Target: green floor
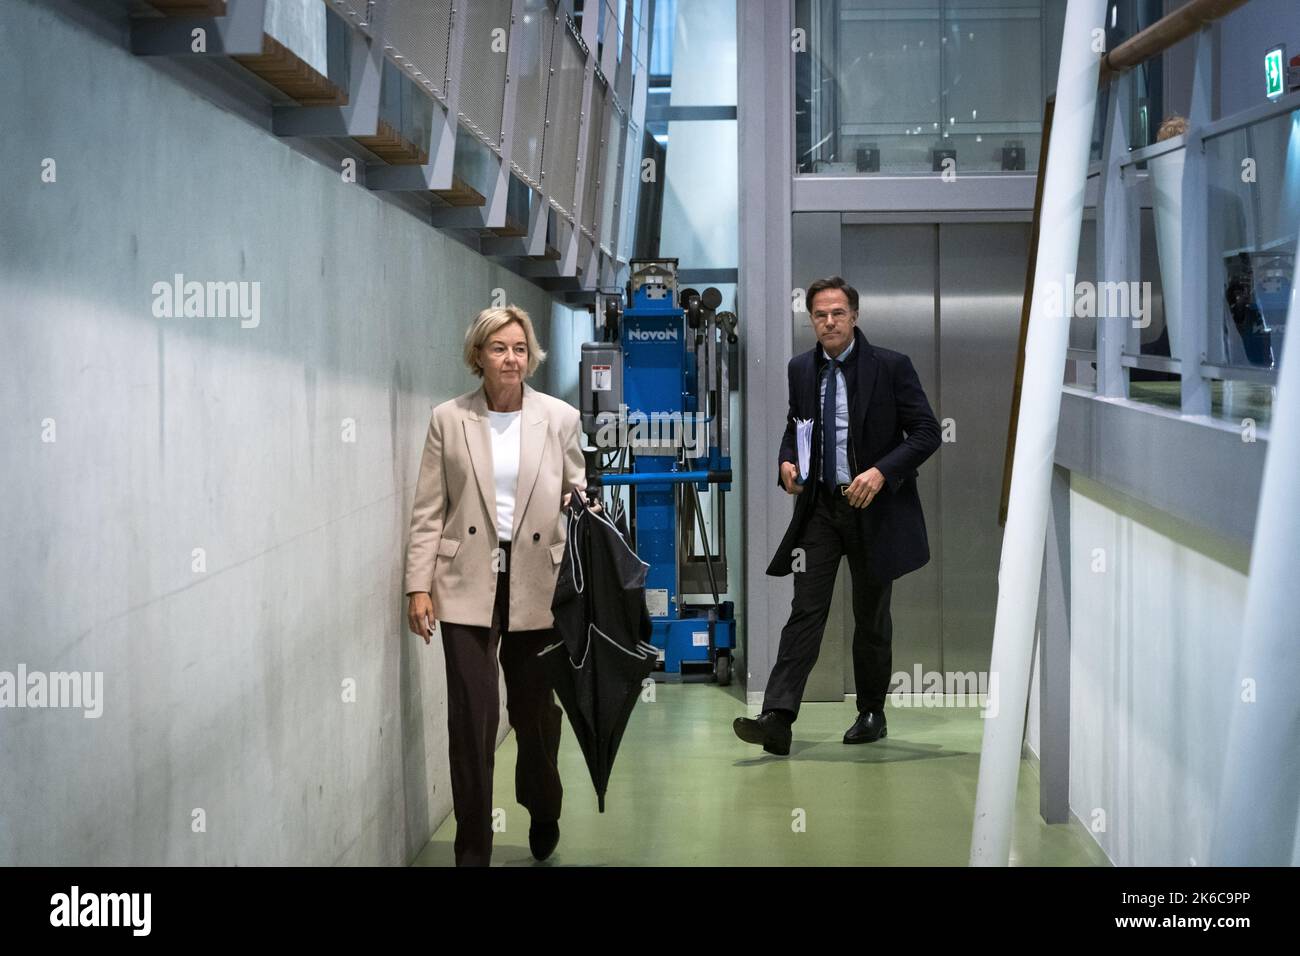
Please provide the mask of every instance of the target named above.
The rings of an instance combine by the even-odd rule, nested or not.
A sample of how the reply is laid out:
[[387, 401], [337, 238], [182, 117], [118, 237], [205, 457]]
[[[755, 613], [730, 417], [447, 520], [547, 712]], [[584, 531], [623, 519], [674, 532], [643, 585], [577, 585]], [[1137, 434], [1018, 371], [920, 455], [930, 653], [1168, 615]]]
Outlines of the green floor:
[[[494, 865], [967, 865], [982, 727], [976, 708], [887, 708], [889, 736], [876, 744], [845, 746], [840, 737], [856, 716], [853, 702], [804, 705], [789, 758], [774, 757], [734, 737], [731, 720], [749, 714], [738, 689], [706, 684], [658, 684], [655, 702], [638, 702], [615, 766], [604, 815], [598, 813], [587, 769], [566, 719], [559, 760], [565, 792], [559, 847], [545, 864], [533, 862], [527, 847], [528, 814], [514, 799], [515, 738], [512, 733], [497, 751], [494, 787], [496, 806], [504, 810], [505, 829], [494, 838]], [[1108, 865], [1105, 857], [1079, 823], [1048, 826], [1038, 817], [1038, 781], [1032, 766], [1022, 762], [1011, 862], [1018, 865]], [[450, 815], [418, 857], [416, 865], [452, 865], [455, 824]]]

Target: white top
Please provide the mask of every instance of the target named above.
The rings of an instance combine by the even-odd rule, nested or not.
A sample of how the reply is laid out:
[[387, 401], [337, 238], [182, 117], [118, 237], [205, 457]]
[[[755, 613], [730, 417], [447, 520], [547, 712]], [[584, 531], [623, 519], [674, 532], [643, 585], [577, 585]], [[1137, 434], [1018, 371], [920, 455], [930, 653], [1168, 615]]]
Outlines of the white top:
[[496, 516], [497, 536], [499, 541], [510, 541], [512, 536], [521, 441], [520, 434], [521, 411], [497, 412], [489, 410], [496, 497]]

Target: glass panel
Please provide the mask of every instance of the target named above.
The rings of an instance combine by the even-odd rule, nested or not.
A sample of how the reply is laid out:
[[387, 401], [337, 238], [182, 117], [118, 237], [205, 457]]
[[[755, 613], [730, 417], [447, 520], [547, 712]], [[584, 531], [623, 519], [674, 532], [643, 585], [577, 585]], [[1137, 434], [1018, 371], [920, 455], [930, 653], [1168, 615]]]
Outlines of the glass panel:
[[[1094, 285], [1097, 277], [1096, 260], [1096, 219], [1084, 217], [1081, 224], [1078, 260], [1075, 276], [1076, 288]], [[1068, 348], [1092, 351], [1096, 349], [1096, 320], [1094, 316], [1077, 314], [1088, 310], [1075, 308], [1071, 313], [1069, 339]]]
[[1208, 361], [1216, 365], [1247, 368], [1276, 368], [1282, 352], [1295, 258], [1297, 221], [1300, 217], [1300, 109], [1205, 141], [1209, 203], [1208, 270], [1210, 281]]
[[[1130, 287], [1128, 313], [1136, 318], [1126, 321], [1126, 355], [1168, 358], [1175, 357], [1180, 346], [1178, 326], [1167, 323], [1166, 316], [1175, 314], [1180, 297], [1177, 288], [1167, 297], [1162, 281], [1162, 269], [1167, 269], [1171, 276], [1177, 276], [1177, 262], [1181, 247], [1181, 220], [1159, 206], [1155, 209], [1141, 208], [1139, 214], [1140, 233], [1139, 260], [1137, 266], [1138, 284]], [[1129, 398], [1154, 404], [1181, 407], [1180, 374], [1151, 368], [1128, 368]], [[1166, 156], [1183, 157], [1180, 150]], [[1174, 311], [1166, 312], [1166, 303]], [[1158, 224], [1164, 228], [1157, 232]]]
[[1108, 85], [1099, 90], [1096, 100], [1091, 141], [1090, 162], [1098, 162], [1103, 158], [1105, 128], [1109, 99], [1112, 87]]
[[[1129, 110], [1129, 149], [1137, 149], [1154, 143], [1159, 126], [1163, 118], [1163, 77], [1160, 57], [1155, 57], [1132, 69], [1124, 88]], [[1107, 49], [1112, 49], [1162, 18], [1163, 12], [1161, 0], [1120, 0], [1111, 4], [1108, 16]]]
[[[1245, 418], [1250, 418], [1258, 425], [1267, 425], [1271, 419], [1272, 406], [1276, 390], [1276, 386], [1236, 381], [1213, 380], [1211, 384], [1211, 417], [1238, 423]], [[1181, 383], [1176, 380], [1166, 381], [1131, 378], [1129, 386], [1129, 399], [1176, 411], [1181, 410]], [[1133, 369], [1131, 375], [1139, 370]]]
[[[1140, 210], [1140, 261], [1138, 265], [1138, 287], [1130, 294], [1136, 296], [1136, 304], [1130, 304], [1131, 314], [1136, 315], [1138, 307], [1143, 310], [1142, 316], [1128, 323], [1126, 353], [1160, 357], [1174, 357], [1179, 344], [1178, 329], [1169, 327], [1166, 321], [1165, 304], [1178, 302], [1177, 289], [1170, 297], [1166, 297], [1161, 271], [1167, 264], [1176, 262], [1181, 245], [1180, 224], [1176, 218], [1163, 233], [1157, 234], [1157, 222], [1164, 222], [1163, 211], [1144, 208]], [[1169, 266], [1171, 274], [1177, 275], [1177, 266]], [[1180, 158], [1183, 151], [1175, 151]]]
[[654, 19], [650, 47], [649, 75], [654, 76], [666, 76], [672, 73], [673, 36], [676, 22], [676, 0], [658, 0], [654, 8]]
[[673, 46], [689, 54], [672, 60], [670, 101], [673, 106], [706, 106], [737, 105], [736, 0], [693, 0], [679, 7], [673, 34]]
[[[660, 248], [679, 258], [685, 268], [736, 268], [738, 261], [738, 189], [737, 124], [735, 120], [685, 121], [669, 122], [669, 148], [662, 178], [662, 219], [659, 234]], [[699, 157], [708, 157], [708, 162], [701, 162]]]
[[456, 137], [453, 165], [453, 175], [483, 197], [491, 195], [497, 171], [497, 165], [487, 147], [477, 136], [467, 135], [463, 130]]
[[964, 171], [1034, 170], [1038, 161], [1043, 103], [1055, 81], [1063, 0], [796, 0], [796, 25], [805, 32], [807, 51], [796, 55], [796, 161], [798, 172], [840, 175], [866, 173], [931, 173], [942, 170], [949, 157]]
[[[1113, 83], [1100, 90], [1097, 98], [1091, 159], [1101, 160], [1104, 128], [1111, 89], [1119, 88], [1125, 97], [1129, 116], [1128, 145], [1131, 150], [1155, 143], [1160, 124], [1164, 119], [1164, 82], [1161, 57], [1156, 57], [1141, 64], [1125, 76], [1118, 87]], [[1112, 50], [1137, 33], [1147, 28], [1163, 16], [1162, 0], [1116, 0], [1108, 6], [1106, 25], [1106, 50]]]
[[[1072, 387], [1096, 391], [1096, 367], [1095, 358], [1096, 336], [1096, 318], [1078, 315], [1076, 310], [1071, 313], [1068, 343], [1069, 350], [1093, 353], [1093, 361], [1067, 359], [1064, 382]], [[1081, 224], [1078, 258], [1075, 273], [1075, 283], [1093, 283], [1096, 278], [1096, 229], [1095, 210], [1087, 209]]]
[[625, 261], [631, 258], [636, 250], [635, 245], [638, 211], [641, 198], [641, 165], [646, 145], [646, 136], [639, 127], [629, 121], [627, 128], [627, 141], [625, 149], [625, 172], [623, 178], [623, 194], [620, 212], [622, 223], [619, 232], [617, 257]]
[[[396, 134], [403, 143], [415, 148], [419, 161], [427, 161], [433, 120], [433, 100], [419, 91], [411, 80], [390, 61], [383, 62], [380, 109], [380, 122], [388, 128], [380, 134]], [[417, 156], [406, 156], [406, 161], [415, 161]], [[385, 161], [394, 161], [391, 153]], [[392, 144], [394, 149], [399, 148], [399, 144]]]
[[603, 180], [603, 193], [600, 228], [601, 245], [607, 255], [613, 255], [614, 246], [611, 242], [611, 234], [614, 222], [615, 201], [622, 186], [620, 161], [622, 157], [621, 152], [626, 140], [626, 119], [623, 113], [617, 109], [610, 109], [605, 137]]

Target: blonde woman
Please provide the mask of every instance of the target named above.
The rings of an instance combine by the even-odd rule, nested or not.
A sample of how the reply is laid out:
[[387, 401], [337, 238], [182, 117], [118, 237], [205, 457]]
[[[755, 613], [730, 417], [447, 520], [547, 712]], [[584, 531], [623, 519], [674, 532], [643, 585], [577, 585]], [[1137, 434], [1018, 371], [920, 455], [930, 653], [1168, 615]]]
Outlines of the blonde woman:
[[545, 357], [527, 313], [514, 305], [482, 310], [465, 333], [464, 362], [483, 385], [433, 408], [418, 478], [406, 556], [405, 586], [410, 630], [429, 643], [435, 625], [440, 621], [448, 683], [448, 719], [457, 865], [489, 865], [492, 840], [492, 784], [498, 717], [498, 657], [505, 676], [508, 718], [517, 735], [516, 798], [530, 812], [529, 848], [538, 860], [548, 857], [558, 841], [562, 790], [557, 761], [562, 714], [535, 655], [554, 638], [550, 606], [565, 545], [564, 507], [575, 489], [581, 497], [585, 486], [579, 412], [569, 404], [532, 389], [526, 382]]

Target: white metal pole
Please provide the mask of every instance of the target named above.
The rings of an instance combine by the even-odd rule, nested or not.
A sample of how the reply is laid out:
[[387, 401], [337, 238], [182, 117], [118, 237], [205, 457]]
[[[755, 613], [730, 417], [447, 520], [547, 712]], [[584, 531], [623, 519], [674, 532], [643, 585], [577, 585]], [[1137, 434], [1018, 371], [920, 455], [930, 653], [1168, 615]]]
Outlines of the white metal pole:
[[1066, 12], [1041, 213], [1041, 223], [1008, 510], [998, 578], [999, 589], [989, 683], [997, 694], [984, 727], [970, 858], [971, 865], [1004, 865], [1008, 863], [1050, 494], [1050, 488], [1074, 288], [1101, 53], [1106, 0], [1069, 0]]
[[[1283, 349], [1255, 529], [1235, 685], [1228, 689], [1233, 694], [1226, 751], [1209, 862], [1221, 866], [1293, 866], [1300, 806], [1300, 696], [1295, 692], [1300, 679], [1300, 648], [1297, 643], [1294, 602], [1300, 591], [1300, 495], [1296, 486], [1300, 468], [1300, 340]], [[1287, 327], [1297, 328], [1300, 321], [1300, 290], [1294, 283], [1300, 272], [1293, 279]]]

